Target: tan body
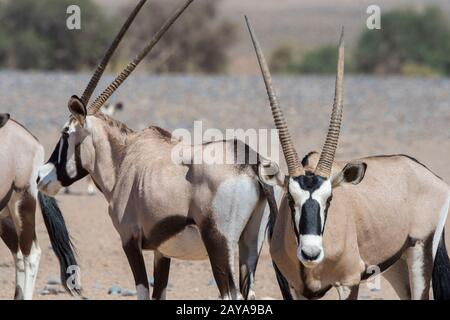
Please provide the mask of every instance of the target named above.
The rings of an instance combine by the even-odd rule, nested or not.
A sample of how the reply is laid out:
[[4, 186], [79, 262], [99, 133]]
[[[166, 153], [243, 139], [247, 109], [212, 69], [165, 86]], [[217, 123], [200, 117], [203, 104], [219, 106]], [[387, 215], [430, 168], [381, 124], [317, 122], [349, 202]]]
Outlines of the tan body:
[[[255, 269], [264, 238], [268, 217], [265, 213], [266, 195], [256, 173], [257, 165], [235, 163], [229, 164], [191, 164], [177, 163], [171, 158], [174, 147], [183, 150], [184, 155], [191, 151], [192, 158], [201, 151], [205, 154], [227, 150], [234, 156], [235, 146], [243, 144], [239, 141], [213, 142], [196, 146], [184, 145], [160, 128], [151, 127], [140, 132], [134, 132], [121, 123], [99, 113], [85, 118], [83, 126], [73, 117], [66, 126], [69, 154], [79, 154], [79, 158], [60, 159], [56, 162], [49, 161], [40, 171], [40, 189], [54, 195], [62, 185], [57, 181], [56, 167], [64, 167], [78, 179], [83, 177], [74, 167], [81, 167], [90, 175], [109, 203], [109, 213], [113, 223], [120, 236], [136, 281], [139, 298], [148, 298], [148, 283], [143, 284], [141, 278], [147, 279], [141, 250], [155, 250], [155, 290], [152, 296], [157, 299], [164, 298], [170, 258], [196, 260], [209, 258], [222, 298], [238, 298], [233, 278], [235, 249], [239, 246], [241, 289], [243, 297], [254, 297], [253, 286]], [[72, 145], [78, 145], [75, 151], [70, 151]], [[255, 151], [243, 148], [250, 154]], [[62, 148], [56, 146], [56, 152]], [[166, 267], [159, 267], [162, 262]]]
[[[35, 222], [36, 203], [38, 199], [46, 226], [50, 226], [49, 235], [53, 246], [64, 249], [68, 255], [63, 258], [69, 265], [76, 264], [70, 244], [69, 237], [64, 225], [64, 221], [54, 200], [38, 193], [36, 182], [38, 169], [44, 162], [44, 149], [35, 137], [21, 125], [4, 114], [0, 114], [0, 136], [1, 140], [0, 151], [0, 236], [10, 250], [14, 258], [16, 271], [16, 282], [15, 299], [32, 299], [33, 295], [34, 285], [38, 270], [41, 251], [36, 239]], [[66, 280], [64, 262], [61, 266], [63, 271], [62, 280]], [[59, 250], [55, 248], [55, 253], [60, 260], [61, 256]]]
[[35, 230], [35, 215], [37, 191], [35, 182], [37, 175], [37, 170], [44, 160], [44, 149], [33, 136], [19, 124], [13, 120], [9, 120], [0, 130], [0, 135], [2, 142], [0, 146], [0, 187], [0, 235], [12, 253], [15, 261], [16, 273], [16, 286], [15, 299], [32, 299], [34, 284], [38, 269], [41, 250], [37, 244]]
[[[408, 248], [414, 247], [418, 243], [423, 243], [425, 247], [433, 245], [433, 238], [438, 225], [442, 225], [447, 214], [450, 191], [448, 185], [420, 164], [404, 156], [386, 157], [369, 157], [356, 160], [367, 164], [366, 172], [363, 180], [357, 185], [344, 184], [333, 191], [333, 199], [329, 208], [323, 237], [325, 257], [321, 264], [311, 270], [303, 267], [296, 257], [297, 242], [294, 233], [290, 210], [286, 198], [281, 201], [279, 213], [275, 224], [273, 237], [271, 241], [271, 253], [274, 260], [296, 294], [310, 298], [324, 294], [331, 286], [340, 287], [357, 288], [361, 280], [373, 274], [367, 271], [368, 266], [379, 266], [382, 272], [400, 259], [407, 259]], [[414, 298], [428, 297], [429, 285], [429, 275], [424, 290], [416, 294], [409, 284], [392, 282], [401, 298], [408, 298], [409, 290]], [[431, 274], [433, 263], [433, 257], [424, 257], [424, 273]], [[314, 170], [318, 160], [318, 154], [314, 153], [308, 159], [307, 169]], [[339, 172], [349, 162], [334, 162], [332, 172]]]
[[[114, 189], [111, 193], [109, 210], [114, 224], [124, 240], [132, 236], [138, 227], [142, 233], [143, 249], [159, 250], [163, 255], [176, 258], [194, 260], [208, 258], [207, 252], [203, 244], [199, 230], [197, 226], [201, 226], [205, 220], [215, 220], [217, 214], [230, 215], [226, 220], [237, 221], [241, 217], [233, 217], [231, 212], [219, 212], [220, 208], [215, 208], [214, 201], [220, 197], [219, 191], [221, 186], [231, 182], [232, 187], [239, 188], [239, 181], [247, 179], [254, 194], [242, 194], [235, 199], [229, 199], [238, 206], [246, 207], [246, 203], [238, 203], [250, 198], [249, 213], [253, 211], [260, 197], [257, 176], [249, 167], [244, 169], [237, 169], [235, 165], [191, 165], [175, 164], [170, 157], [175, 144], [166, 133], [156, 128], [151, 128], [139, 133], [135, 134], [130, 137], [124, 150], [123, 159]], [[182, 217], [192, 219], [196, 226], [189, 224], [174, 234], [170, 235], [170, 229], [176, 229], [177, 222], [175, 220]], [[223, 232], [233, 237], [230, 241], [237, 242], [250, 216], [250, 214], [238, 222], [241, 228], [232, 234], [228, 231]], [[159, 243], [155, 239], [155, 234], [159, 234], [168, 230], [168, 240]], [[208, 149], [224, 147], [224, 142], [209, 143], [203, 151], [208, 153]], [[94, 181], [104, 180], [93, 172]], [[225, 143], [227, 147], [233, 147], [233, 142]], [[201, 152], [202, 146], [193, 147]], [[187, 150], [192, 146], [185, 146]]]
[[[0, 186], [0, 195], [5, 196], [12, 187], [17, 190], [26, 190], [32, 187], [31, 179], [36, 177], [35, 167], [43, 163], [44, 154], [44, 150], [42, 146], [25, 128], [15, 121], [11, 119], [0, 129], [2, 141], [0, 145], [0, 161], [3, 170], [0, 171], [0, 179], [2, 183]], [[35, 193], [37, 190], [35, 188], [29, 192]]]

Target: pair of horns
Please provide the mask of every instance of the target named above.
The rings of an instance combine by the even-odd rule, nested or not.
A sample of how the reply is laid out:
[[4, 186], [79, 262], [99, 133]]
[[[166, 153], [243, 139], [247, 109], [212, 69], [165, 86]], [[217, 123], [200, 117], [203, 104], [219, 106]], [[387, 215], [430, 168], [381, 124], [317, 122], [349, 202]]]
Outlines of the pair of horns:
[[[289, 132], [286, 120], [283, 114], [272, 85], [272, 80], [268, 65], [264, 57], [263, 53], [252, 26], [247, 16], [245, 18], [256, 54], [260, 67], [268, 95], [275, 124], [279, 132], [279, 137], [283, 152], [287, 163], [289, 175], [294, 177], [304, 174], [304, 169], [300, 162]], [[330, 176], [338, 142], [341, 124], [343, 108], [343, 88], [344, 66], [344, 43], [343, 39], [344, 31], [342, 28], [338, 51], [338, 59], [334, 102], [329, 126], [327, 136], [314, 174], [329, 178]]]
[[[194, 0], [187, 0], [184, 4], [174, 12], [144, 48], [124, 69], [115, 79], [95, 100], [88, 108], [88, 114], [95, 114], [104, 104], [109, 98], [136, 68], [138, 65], [153, 48], [172, 25]], [[124, 35], [140, 10], [147, 0], [141, 0], [133, 10], [103, 57], [92, 77], [82, 96], [81, 101], [86, 107], [109, 61]]]
[[82, 95], [81, 100], [85, 106], [87, 105], [104, 72], [105, 69], [108, 64], [110, 59], [120, 43], [124, 35], [142, 7], [145, 4], [146, 0], [141, 0], [137, 5], [125, 22], [124, 24], [110, 46], [105, 53], [101, 61], [97, 67], [86, 88]]

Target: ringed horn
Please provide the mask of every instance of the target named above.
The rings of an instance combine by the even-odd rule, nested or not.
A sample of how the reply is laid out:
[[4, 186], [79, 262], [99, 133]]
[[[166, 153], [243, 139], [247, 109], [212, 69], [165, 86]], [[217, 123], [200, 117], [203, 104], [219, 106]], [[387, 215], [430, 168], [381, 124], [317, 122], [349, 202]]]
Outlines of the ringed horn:
[[174, 13], [165, 23], [153, 37], [144, 49], [133, 59], [115, 79], [97, 98], [88, 108], [88, 113], [93, 114], [97, 112], [109, 98], [117, 89], [128, 77], [135, 69], [137, 66], [144, 58], [153, 48], [171, 26], [178, 18], [187, 8], [194, 0], [187, 0], [184, 5], [174, 12]]
[[335, 87], [335, 95], [329, 127], [326, 139], [314, 174], [324, 177], [329, 178], [331, 174], [332, 166], [337, 148], [341, 125], [343, 110], [343, 89], [344, 67], [344, 43], [343, 39], [344, 35], [344, 28], [342, 28], [341, 36], [339, 41], [338, 54], [337, 71]]
[[107, 65], [113, 54], [117, 48], [126, 32], [142, 7], [145, 4], [146, 0], [141, 0], [137, 5], [128, 18], [112, 43], [105, 53], [101, 61], [97, 67], [85, 90], [82, 95], [81, 100], [86, 107], [94, 91], [97, 86], [99, 81], [102, 76]]
[[274, 119], [275, 125], [279, 132], [279, 137], [283, 152], [287, 163], [289, 175], [293, 177], [300, 176], [305, 172], [300, 162], [292, 141], [288, 128], [287, 123], [277, 99], [277, 97], [273, 88], [271, 75], [266, 61], [259, 43], [247, 15], [245, 18], [260, 67], [271, 107], [272, 114]]

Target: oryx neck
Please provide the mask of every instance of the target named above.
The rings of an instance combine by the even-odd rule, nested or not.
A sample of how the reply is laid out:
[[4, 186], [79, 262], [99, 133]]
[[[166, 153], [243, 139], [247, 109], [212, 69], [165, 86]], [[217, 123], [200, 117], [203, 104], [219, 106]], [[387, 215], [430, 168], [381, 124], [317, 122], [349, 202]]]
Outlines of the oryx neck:
[[124, 124], [104, 114], [98, 113], [92, 117], [91, 125], [92, 139], [95, 157], [95, 162], [92, 170], [91, 175], [96, 184], [100, 187], [107, 200], [111, 197], [114, 189], [121, 164], [125, 156], [128, 143], [135, 136], [134, 131], [129, 128]]

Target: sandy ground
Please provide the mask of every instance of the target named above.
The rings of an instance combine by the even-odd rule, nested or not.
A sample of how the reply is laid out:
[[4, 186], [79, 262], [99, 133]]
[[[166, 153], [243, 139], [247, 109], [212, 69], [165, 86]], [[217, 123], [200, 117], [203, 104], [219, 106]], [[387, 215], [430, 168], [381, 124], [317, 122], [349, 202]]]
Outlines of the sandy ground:
[[[346, 85], [344, 125], [338, 153], [339, 160], [375, 154], [405, 153], [418, 158], [446, 180], [450, 182], [450, 131], [448, 127], [450, 120], [450, 79], [425, 79], [348, 77]], [[167, 76], [159, 77], [139, 75], [131, 78], [118, 92], [114, 100], [126, 101], [126, 111], [116, 117], [137, 129], [149, 124], [157, 124], [170, 130], [181, 127], [191, 129], [193, 120], [203, 119], [205, 128], [271, 128], [272, 124], [263, 85], [259, 77], [215, 77]], [[132, 276], [117, 233], [114, 229], [107, 212], [107, 204], [101, 195], [87, 196], [84, 181], [72, 186], [74, 194], [57, 196], [77, 249], [84, 295], [90, 299], [135, 299], [118, 295], [108, 295], [108, 290], [113, 284], [125, 289], [134, 289]], [[56, 143], [59, 129], [68, 117], [66, 97], [78, 92], [87, 79], [86, 75], [52, 73], [46, 74], [0, 72], [0, 111], [11, 113], [13, 117], [23, 123], [39, 137], [49, 154]], [[333, 77], [290, 77], [274, 79], [288, 120], [300, 155], [319, 147], [324, 137], [333, 93]], [[219, 297], [208, 262], [176, 261], [172, 262], [168, 299], [213, 299]], [[41, 217], [38, 212], [37, 233], [42, 252], [41, 262], [34, 298], [39, 299], [71, 299], [68, 294], [48, 295], [40, 294], [49, 279], [59, 277], [58, 265], [51, 248]], [[281, 298], [265, 244], [256, 275], [256, 291], [258, 298]], [[0, 242], [0, 299], [11, 299], [14, 291], [14, 270], [12, 257], [4, 244]], [[372, 292], [363, 284], [360, 299], [397, 298], [387, 283], [382, 282], [381, 291]], [[152, 272], [152, 253], [145, 253], [149, 277]], [[326, 298], [337, 298], [334, 291]]]

